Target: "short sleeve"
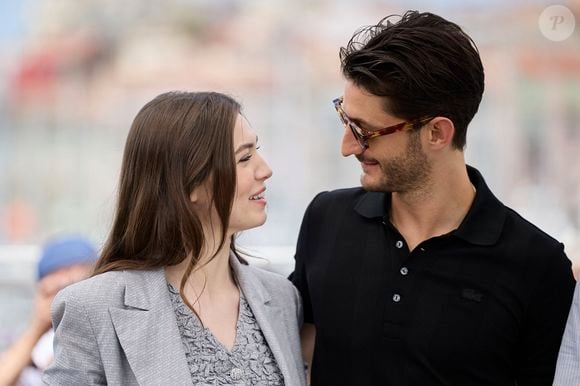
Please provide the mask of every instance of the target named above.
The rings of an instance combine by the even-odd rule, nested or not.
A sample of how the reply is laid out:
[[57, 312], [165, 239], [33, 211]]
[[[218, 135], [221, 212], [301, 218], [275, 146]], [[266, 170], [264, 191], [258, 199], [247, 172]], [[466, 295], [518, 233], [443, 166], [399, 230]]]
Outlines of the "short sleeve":
[[295, 267], [289, 278], [298, 290], [302, 299], [303, 319], [304, 323], [314, 323], [314, 318], [308, 282], [307, 269], [307, 264], [312, 260], [311, 252], [309, 245], [310, 238], [312, 237], [311, 230], [313, 226], [311, 223], [312, 219], [313, 204], [320, 195], [319, 193], [312, 201], [306, 210], [303, 218], [298, 238], [295, 256]]
[[517, 384], [526, 386], [551, 384], [554, 378], [558, 352], [561, 342], [574, 292], [575, 282], [572, 272], [570, 262], [563, 250], [563, 245], [559, 244], [558, 250], [550, 254], [543, 279], [538, 285], [532, 296], [533, 300], [527, 312], [527, 317], [522, 329], [520, 349], [520, 354], [518, 358], [517, 379]]

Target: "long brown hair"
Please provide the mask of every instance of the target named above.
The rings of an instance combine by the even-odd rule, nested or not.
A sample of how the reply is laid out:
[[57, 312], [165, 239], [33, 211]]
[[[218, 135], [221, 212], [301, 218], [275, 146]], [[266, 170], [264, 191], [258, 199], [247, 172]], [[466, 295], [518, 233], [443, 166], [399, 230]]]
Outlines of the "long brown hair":
[[[205, 242], [201, 219], [206, 213], [200, 213], [194, 208], [190, 199], [191, 192], [206, 181], [210, 182], [210, 198], [221, 224], [221, 239], [218, 250], [224, 245], [236, 187], [236, 172], [233, 145], [233, 130], [240, 107], [239, 103], [228, 96], [213, 92], [170, 92], [159, 95], [142, 108], [134, 119], [126, 141], [120, 177], [118, 201], [112, 229], [97, 263], [93, 275], [109, 271], [128, 269], [151, 269], [178, 264], [191, 255], [191, 260], [181, 283], [181, 291], [189, 275], [198, 263]], [[231, 250], [236, 254], [232, 236]]]

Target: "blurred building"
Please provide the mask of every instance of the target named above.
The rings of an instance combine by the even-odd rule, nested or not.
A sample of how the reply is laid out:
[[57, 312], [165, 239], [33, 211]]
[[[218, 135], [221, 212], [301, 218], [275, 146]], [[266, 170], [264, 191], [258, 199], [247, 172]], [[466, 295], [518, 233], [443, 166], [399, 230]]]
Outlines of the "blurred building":
[[[564, 41], [554, 42], [543, 36], [537, 24], [540, 14], [552, 1], [404, 1], [287, 0], [275, 2], [256, 0], [160, 0], [148, 1], [76, 0], [42, 1], [4, 1], [0, 11], [0, 245], [35, 244], [57, 232], [81, 232], [103, 241], [110, 225], [123, 146], [131, 121], [141, 106], [156, 95], [167, 90], [217, 90], [231, 94], [242, 102], [245, 112], [258, 133], [263, 151], [275, 173], [268, 186], [269, 220], [265, 226], [242, 235], [242, 245], [289, 246], [295, 243], [303, 211], [310, 200], [318, 191], [358, 185], [359, 167], [353, 159], [343, 159], [338, 152], [343, 131], [330, 101], [343, 92], [337, 52], [359, 26], [375, 23], [383, 16], [413, 9], [437, 13], [460, 24], [477, 42], [486, 69], [486, 89], [480, 110], [468, 130], [467, 160], [482, 171], [499, 198], [567, 245], [569, 257], [580, 260], [580, 113], [580, 26]], [[562, 1], [575, 15], [580, 25], [580, 1]]]

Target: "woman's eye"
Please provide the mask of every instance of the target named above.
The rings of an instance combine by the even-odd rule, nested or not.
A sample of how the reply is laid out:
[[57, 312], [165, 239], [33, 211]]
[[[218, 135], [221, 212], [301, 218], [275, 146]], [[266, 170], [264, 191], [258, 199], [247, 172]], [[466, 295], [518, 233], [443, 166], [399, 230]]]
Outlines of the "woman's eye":
[[[246, 162], [250, 160], [252, 158], [253, 154], [254, 153], [250, 153], [240, 159], [239, 162]], [[260, 146], [257, 146], [253, 149], [258, 150], [260, 149]]]
[[252, 156], [252, 154], [249, 154], [241, 158], [239, 162], [246, 162], [250, 160]]

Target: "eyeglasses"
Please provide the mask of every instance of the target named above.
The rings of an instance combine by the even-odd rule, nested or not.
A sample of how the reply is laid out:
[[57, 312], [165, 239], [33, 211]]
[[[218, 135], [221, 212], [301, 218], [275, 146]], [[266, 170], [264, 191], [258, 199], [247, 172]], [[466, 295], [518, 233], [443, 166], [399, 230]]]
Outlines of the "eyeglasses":
[[[373, 138], [391, 134], [408, 128], [412, 128], [414, 124], [411, 122], [404, 122], [374, 131], [369, 131], [360, 127], [351, 120], [346, 114], [342, 108], [343, 97], [338, 97], [332, 101], [341, 121], [346, 128], [348, 127], [359, 144], [363, 149], [367, 149], [369, 145], [368, 141]], [[417, 123], [426, 124], [431, 118], [417, 120]]]

